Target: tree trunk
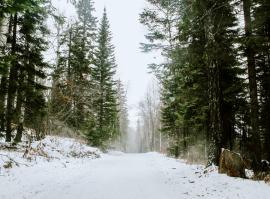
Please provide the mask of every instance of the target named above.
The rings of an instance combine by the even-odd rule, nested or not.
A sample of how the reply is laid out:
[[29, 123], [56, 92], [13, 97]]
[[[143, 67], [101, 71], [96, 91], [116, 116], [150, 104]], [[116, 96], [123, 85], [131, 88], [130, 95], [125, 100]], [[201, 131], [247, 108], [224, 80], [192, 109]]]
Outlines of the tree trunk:
[[188, 152], [188, 145], [187, 136], [188, 138], [187, 131], [188, 133], [188, 129], [184, 124], [183, 131], [183, 153], [184, 157], [188, 157], [186, 156]]
[[261, 66], [262, 70], [261, 85], [261, 95], [262, 97], [261, 102], [262, 106], [261, 110], [261, 114], [262, 120], [261, 118], [262, 123], [262, 127], [264, 135], [264, 144], [263, 151], [267, 160], [270, 160], [270, 146], [269, 148], [270, 142], [270, 52], [264, 52], [263, 55], [263, 63]]
[[219, 164], [219, 160], [221, 149], [221, 139], [223, 134], [223, 130], [222, 128], [223, 126], [221, 109], [222, 105], [221, 106], [222, 100], [222, 94], [220, 82], [220, 78], [221, 74], [220, 69], [218, 65], [215, 60], [211, 60], [209, 64], [209, 99], [210, 121], [210, 139], [209, 154], [208, 167], [212, 164], [218, 165]]
[[234, 134], [233, 121], [234, 115], [232, 109], [232, 108], [230, 105], [223, 101], [222, 106], [222, 119], [223, 123], [222, 132], [223, 132], [221, 142], [221, 147], [224, 148], [232, 150], [233, 148], [234, 138], [235, 140]]
[[5, 75], [3, 75], [1, 79], [0, 87], [0, 91], [1, 95], [0, 96], [0, 132], [4, 132], [5, 130], [5, 101], [6, 95], [7, 83], [7, 79]]
[[[0, 86], [0, 91], [1, 95], [0, 96], [0, 131], [5, 131], [6, 123], [5, 125], [6, 121], [5, 115], [6, 109], [6, 98], [7, 92], [8, 80], [7, 75], [8, 77], [8, 71], [4, 71], [4, 74], [2, 74]], [[7, 35], [5, 41], [3, 41], [1, 42], [6, 43], [6, 45], [11, 42], [12, 30], [12, 17], [10, 16]], [[3, 55], [5, 55], [5, 50], [1, 48]]]
[[[267, 160], [270, 161], [270, 149], [269, 144], [270, 146], [270, 50], [268, 50], [267, 55], [267, 61], [268, 59], [267, 65], [268, 65], [265, 73], [267, 77], [264, 79], [266, 80], [265, 85], [266, 98], [265, 107], [265, 111], [267, 114], [265, 125], [265, 132], [267, 137], [266, 150], [267, 148], [266, 154], [267, 152]], [[269, 29], [268, 35], [270, 36], [270, 31]], [[270, 26], [267, 27], [270, 29]], [[269, 47], [269, 45], [267, 46]], [[269, 39], [270, 41], [270, 38]]]
[[262, 74], [261, 79], [261, 85], [262, 89], [261, 94], [262, 98], [262, 110], [261, 114], [262, 120], [262, 128], [264, 132], [264, 152], [268, 161], [270, 161], [270, 146], [269, 148], [270, 142], [270, 6], [269, 1], [261, 1], [258, 9], [256, 14], [260, 16], [259, 17], [254, 19], [259, 22], [259, 27], [257, 24], [256, 34], [261, 36], [263, 39], [259, 47], [260, 54], [258, 59], [259, 59], [261, 66], [260, 64]]
[[[17, 143], [21, 142], [22, 134], [23, 133], [24, 117], [23, 103], [24, 99], [23, 100], [24, 96], [23, 92], [24, 76], [24, 72], [22, 68], [19, 72], [20, 74], [19, 73], [18, 89], [17, 93], [16, 110], [16, 117], [17, 121], [16, 122], [18, 126], [17, 127], [17, 132], [15, 137], [14, 142]], [[26, 60], [24, 64], [27, 65], [27, 61]]]
[[252, 138], [253, 146], [251, 150], [253, 154], [252, 153], [253, 161], [253, 166], [255, 170], [258, 170], [259, 168], [260, 163], [261, 159], [261, 144], [259, 127], [258, 106], [258, 100], [257, 85], [256, 74], [255, 59], [255, 55], [253, 43], [252, 38], [252, 31], [251, 10], [251, 1], [249, 0], [243, 0], [243, 6], [244, 14], [245, 26], [246, 42], [246, 46], [245, 53], [247, 58], [248, 72], [249, 85], [250, 99], [250, 110], [251, 116], [250, 114], [251, 122], [251, 129], [252, 127], [251, 134]]
[[17, 13], [15, 13], [13, 19], [13, 27], [12, 32], [13, 30], [12, 41], [11, 54], [15, 60], [12, 61], [12, 65], [11, 65], [9, 78], [8, 93], [7, 101], [6, 118], [6, 142], [11, 142], [12, 136], [12, 128], [11, 126], [13, 118], [13, 114], [15, 95], [17, 87], [17, 75], [18, 65], [15, 55], [16, 57], [17, 33], [17, 23], [18, 19]]
[[221, 86], [221, 80], [222, 74], [221, 67], [215, 57], [212, 56], [213, 52], [212, 51], [215, 47], [216, 42], [215, 35], [215, 28], [211, 16], [208, 16], [207, 20], [205, 23], [205, 32], [207, 40], [206, 47], [205, 45], [206, 51], [206, 58], [207, 56], [206, 62], [208, 66], [208, 85], [209, 107], [209, 119], [210, 141], [208, 155], [208, 160], [207, 167], [213, 164], [218, 165], [222, 146], [221, 143], [223, 132], [223, 123], [222, 110], [223, 94]]

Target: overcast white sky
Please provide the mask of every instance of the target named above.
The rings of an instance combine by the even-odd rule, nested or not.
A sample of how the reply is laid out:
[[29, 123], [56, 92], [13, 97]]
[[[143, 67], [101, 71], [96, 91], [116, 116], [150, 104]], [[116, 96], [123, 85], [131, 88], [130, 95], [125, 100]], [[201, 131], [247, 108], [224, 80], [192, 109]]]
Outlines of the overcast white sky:
[[[138, 103], [143, 97], [146, 91], [148, 85], [151, 81], [153, 77], [148, 72], [147, 65], [153, 62], [154, 58], [154, 54], [145, 54], [140, 51], [140, 43], [145, 41], [146, 29], [139, 22], [139, 16], [146, 4], [145, 0], [95, 0], [96, 15], [99, 19], [102, 15], [104, 7], [105, 6], [107, 10], [111, 26], [111, 30], [113, 34], [113, 43], [116, 48], [116, 58], [118, 66], [118, 76], [125, 84], [128, 88], [128, 100], [130, 112], [130, 119], [133, 126], [135, 125], [137, 112], [136, 108]], [[53, 0], [55, 5], [66, 15], [73, 15], [74, 11], [70, 5], [66, 5], [68, 0]]]

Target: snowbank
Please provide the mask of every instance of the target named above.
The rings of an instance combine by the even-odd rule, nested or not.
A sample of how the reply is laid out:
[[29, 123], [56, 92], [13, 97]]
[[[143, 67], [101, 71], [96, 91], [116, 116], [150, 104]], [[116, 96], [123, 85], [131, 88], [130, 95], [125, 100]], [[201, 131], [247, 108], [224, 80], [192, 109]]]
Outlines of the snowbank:
[[46, 138], [40, 141], [33, 142], [31, 145], [28, 145], [24, 142], [20, 144], [15, 147], [7, 144], [0, 140], [0, 174], [4, 174], [8, 170], [14, 167], [25, 166], [32, 166], [38, 164], [42, 162], [63, 161], [67, 161], [70, 159], [94, 159], [99, 158], [101, 154], [100, 150], [96, 148], [90, 147], [83, 143], [74, 139], [50, 136], [47, 136]]
[[57, 158], [59, 159], [67, 157], [68, 158], [97, 158], [100, 156], [101, 152], [96, 148], [91, 147], [84, 144], [74, 139], [68, 138], [62, 138], [58, 137], [48, 136], [43, 140], [39, 142], [36, 142], [32, 144], [32, 148], [38, 151], [42, 151], [46, 154], [51, 158]]

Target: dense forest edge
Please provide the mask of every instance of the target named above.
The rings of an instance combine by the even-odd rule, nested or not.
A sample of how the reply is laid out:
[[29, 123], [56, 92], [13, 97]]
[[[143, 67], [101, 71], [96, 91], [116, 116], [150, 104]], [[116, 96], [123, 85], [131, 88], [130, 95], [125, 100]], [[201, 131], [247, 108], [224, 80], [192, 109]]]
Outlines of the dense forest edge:
[[161, 130], [168, 138], [169, 152], [176, 157], [188, 157], [194, 150], [199, 152], [197, 156], [206, 158], [208, 166], [213, 164], [219, 165], [220, 156], [223, 148], [240, 153], [245, 160], [249, 160], [251, 166], [255, 172], [265, 170], [264, 165], [270, 157], [269, 145], [270, 137], [270, 69], [269, 63], [270, 5], [269, 1], [261, 0], [252, 1], [248, 0], [231, 0], [227, 1], [205, 0], [201, 1], [175, 0], [148, 0], [149, 6], [141, 13], [140, 20], [148, 29], [147, 38], [150, 42], [142, 45], [142, 49], [146, 52], [159, 50], [166, 59], [163, 64], [153, 64], [149, 66], [161, 84]]
[[[148, 66], [157, 79], [157, 88], [150, 89], [146, 94], [145, 100], [139, 104], [140, 119], [138, 119], [136, 132], [142, 133], [139, 152], [154, 151], [164, 152], [177, 157], [188, 159], [192, 162], [203, 162], [208, 166], [220, 164], [222, 149], [227, 149], [239, 153], [256, 173], [269, 172], [270, 150], [270, 5], [268, 0], [147, 0], [147, 5], [140, 15], [139, 20], [148, 30], [146, 37], [149, 42], [142, 44], [142, 52], [159, 51], [164, 59], [162, 63], [154, 63]], [[115, 59], [112, 35], [106, 10], [99, 21], [95, 16], [95, 9], [92, 0], [70, 0], [77, 13], [77, 18], [70, 22], [54, 8], [50, 0], [0, 0], [0, 136], [4, 137], [6, 142], [14, 146], [22, 141], [24, 133], [30, 140], [43, 138], [47, 135], [61, 135], [85, 139], [89, 145], [102, 148], [114, 147], [123, 151], [127, 150], [126, 140], [129, 130], [127, 91], [122, 81], [115, 79], [117, 65]], [[48, 19], [53, 23], [54, 31], [49, 31]], [[48, 58], [47, 54], [53, 44], [53, 56]]]
[[[0, 110], [1, 136], [5, 136], [5, 140], [15, 145], [22, 141], [23, 132], [28, 132], [29, 137], [40, 139], [47, 135], [58, 135], [64, 132], [64, 136], [78, 137], [83, 138], [91, 145], [106, 149], [108, 145], [116, 142], [123, 148], [121, 139], [126, 133], [127, 115], [126, 92], [121, 80], [115, 80], [116, 67], [114, 51], [114, 47], [111, 42], [112, 36], [106, 9], [99, 23], [94, 14], [93, 2], [88, 0], [70, 1], [77, 12], [76, 20], [70, 21], [55, 9], [50, 1], [41, 0], [9, 1], [0, 1], [1, 40], [1, 89]], [[49, 27], [53, 26], [53, 30], [49, 32]], [[50, 58], [54, 60], [52, 64]]]

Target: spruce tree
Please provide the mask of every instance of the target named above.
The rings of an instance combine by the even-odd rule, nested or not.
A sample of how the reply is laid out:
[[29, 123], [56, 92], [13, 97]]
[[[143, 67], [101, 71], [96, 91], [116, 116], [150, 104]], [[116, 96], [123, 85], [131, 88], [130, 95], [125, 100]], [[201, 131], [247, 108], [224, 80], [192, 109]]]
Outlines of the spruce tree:
[[32, 9], [25, 12], [22, 16], [20, 33], [22, 40], [22, 58], [24, 67], [20, 71], [18, 84], [19, 90], [23, 93], [18, 93], [16, 110], [17, 112], [17, 125], [18, 123], [17, 135], [15, 141], [20, 141], [22, 131], [24, 122], [27, 127], [35, 130], [37, 139], [40, 139], [44, 135], [45, 131], [44, 127], [45, 125], [44, 121], [46, 112], [46, 105], [44, 93], [47, 88], [44, 81], [46, 79], [47, 75], [45, 71], [50, 67], [44, 60], [43, 53], [49, 48], [45, 39], [49, 33], [46, 26], [46, 19], [48, 15], [47, 0], [42, 0], [32, 4]]
[[[93, 4], [91, 0], [80, 0], [74, 3], [77, 13], [78, 18], [75, 23], [69, 24], [67, 28], [63, 27], [62, 33], [58, 33], [57, 59], [54, 74], [54, 81], [53, 85], [51, 107], [53, 114], [57, 119], [66, 124], [78, 134], [83, 131], [92, 119], [93, 111], [92, 112], [93, 101], [93, 97], [95, 94], [95, 87], [91, 78], [92, 68], [94, 61], [94, 51], [96, 44], [96, 19], [93, 15], [94, 9]], [[61, 26], [62, 20], [58, 17], [58, 26]]]
[[250, 0], [243, 0], [243, 6], [245, 26], [245, 41], [244, 45], [245, 51], [245, 55], [247, 59], [248, 78], [249, 82], [250, 109], [251, 128], [252, 144], [252, 150], [253, 156], [252, 154], [253, 164], [254, 168], [258, 170], [259, 168], [260, 163], [261, 159], [261, 142], [260, 138], [259, 119], [259, 111], [257, 81], [256, 63], [255, 56], [255, 48], [253, 34], [251, 10], [252, 9], [252, 5]]
[[85, 121], [87, 113], [85, 110], [87, 103], [87, 97], [91, 91], [90, 92], [89, 88], [94, 87], [89, 80], [91, 71], [91, 66], [93, 63], [95, 42], [96, 36], [96, 19], [93, 15], [94, 10], [92, 0], [81, 0], [76, 3], [77, 12], [78, 16], [78, 20], [74, 26], [74, 31], [73, 35], [71, 52], [73, 57], [71, 59], [71, 75], [72, 81], [76, 89], [72, 94], [74, 99], [73, 98], [74, 109], [73, 113], [74, 117], [73, 125], [77, 128], [80, 128], [80, 123]]
[[253, 38], [254, 49], [255, 53], [257, 78], [259, 86], [259, 91], [260, 98], [259, 98], [261, 125], [261, 134], [263, 138], [263, 152], [262, 157], [270, 161], [270, 151], [269, 147], [270, 141], [270, 98], [270, 64], [269, 60], [270, 54], [269, 46], [270, 28], [270, 5], [269, 1], [265, 0], [255, 0], [256, 6], [251, 7], [254, 13], [253, 30], [254, 37]]
[[162, 129], [163, 133], [168, 135], [171, 139], [171, 145], [172, 153], [176, 156], [180, 156], [179, 147], [181, 138], [180, 137], [181, 135], [179, 123], [177, 123], [180, 110], [180, 104], [177, 100], [177, 95], [179, 94], [180, 88], [179, 81], [176, 76], [176, 73], [178, 73], [177, 64], [174, 60], [174, 53], [175, 47], [178, 43], [176, 39], [177, 35], [177, 25], [179, 22], [181, 3], [181, 1], [177, 0], [167, 0], [155, 1], [149, 0], [151, 7], [144, 9], [140, 16], [140, 21], [148, 28], [149, 32], [146, 37], [150, 43], [143, 44], [143, 49], [145, 52], [159, 49], [167, 59], [167, 61], [161, 64], [157, 64], [155, 63], [150, 65], [150, 69], [156, 74], [162, 85], [162, 95], [161, 99], [162, 103]]
[[[150, 34], [157, 37], [148, 37], [150, 42], [161, 40], [165, 38], [170, 38], [170, 34], [164, 38], [164, 30], [161, 35], [159, 29], [173, 26], [170, 30], [177, 30], [171, 40], [171, 49], [164, 54], [169, 61], [161, 72], [162, 92], [162, 130], [171, 137], [172, 152], [177, 156], [181, 154], [185, 155], [189, 145], [196, 144], [196, 138], [208, 139], [210, 145], [209, 149], [209, 164], [218, 164], [219, 155], [222, 147], [233, 148], [236, 132], [235, 128], [236, 124], [236, 116], [239, 111], [238, 107], [240, 96], [243, 92], [243, 80], [239, 78], [243, 71], [239, 68], [236, 59], [236, 50], [235, 46], [237, 34], [236, 27], [236, 16], [234, 12], [234, 5], [232, 1], [213, 1], [209, 0], [201, 1], [181, 1], [148, 1], [153, 5], [159, 8], [153, 11], [144, 12], [142, 22], [149, 27]], [[179, 16], [174, 23], [166, 24], [170, 20], [158, 20], [166, 12], [161, 12], [161, 8], [166, 8], [173, 2], [177, 2], [171, 10], [179, 11], [175, 14]]]
[[9, 35], [11, 34], [10, 31], [7, 33], [5, 32], [4, 27], [4, 19], [6, 18], [5, 14], [6, 14], [4, 9], [6, 6], [6, 2], [2, 0], [1, 2], [0, 0], [0, 5], [1, 9], [0, 14], [0, 80], [1, 78], [0, 85], [0, 94], [1, 92], [0, 101], [0, 135], [2, 135], [1, 132], [3, 132], [5, 129], [5, 100], [7, 88], [7, 84], [8, 66], [8, 62], [5, 50], [6, 48], [7, 42], [5, 34]]
[[[12, 124], [16, 124], [18, 128], [15, 141], [20, 141], [25, 119], [24, 114], [34, 109], [41, 109], [33, 103], [25, 104], [26, 96], [30, 86], [32, 86], [33, 90], [32, 94], [29, 98], [34, 99], [39, 89], [43, 90], [45, 87], [39, 82], [41, 78], [45, 78], [46, 76], [43, 70], [47, 65], [43, 60], [43, 53], [46, 49], [46, 43], [44, 39], [47, 33], [45, 22], [46, 14], [47, 12], [46, 1], [31, 1], [31, 2], [24, 0], [21, 1], [8, 1], [5, 5], [5, 16], [8, 20], [8, 27], [6, 31], [6, 43], [4, 49], [5, 54], [1, 60], [4, 60], [6, 71], [2, 77], [1, 82], [1, 91], [3, 91], [3, 96], [1, 96], [1, 127], [6, 131], [6, 141], [9, 142], [12, 140], [14, 127], [12, 127]], [[43, 97], [34, 100], [38, 103], [43, 101], [45, 105], [45, 100], [41, 90], [38, 95]], [[31, 124], [35, 124], [39, 127], [41, 123], [36, 124], [36, 120], [31, 120]], [[3, 104], [6, 104], [3, 112]]]
[[122, 150], [125, 151], [127, 150], [126, 142], [128, 134], [129, 123], [128, 114], [127, 96], [127, 92], [123, 84], [120, 79], [117, 82], [117, 103], [118, 117], [117, 115], [119, 122], [119, 129], [117, 130], [119, 135], [119, 143], [121, 147]]
[[11, 44], [11, 51], [10, 55], [11, 55], [13, 59], [12, 58], [8, 79], [9, 79], [8, 83], [7, 96], [6, 115], [6, 142], [11, 142], [12, 136], [12, 129], [11, 124], [13, 119], [14, 113], [14, 103], [17, 84], [18, 66], [17, 53], [17, 37], [18, 17], [18, 13], [17, 11], [11, 16], [10, 20], [12, 21], [11, 29], [12, 31]]
[[107, 141], [116, 137], [117, 135], [118, 118], [117, 103], [116, 99], [117, 95], [116, 90], [116, 83], [114, 79], [114, 76], [116, 72], [116, 66], [114, 54], [114, 48], [111, 42], [112, 37], [111, 35], [109, 23], [107, 16], [106, 10], [105, 10], [101, 21], [99, 30], [98, 35], [98, 45], [96, 53], [95, 65], [92, 70], [92, 79], [96, 85], [97, 91], [93, 104], [95, 115], [95, 124], [93, 128], [88, 129], [87, 136], [90, 143], [95, 146], [105, 146]]
[[198, 8], [203, 12], [197, 19], [204, 21], [204, 29], [206, 44], [204, 54], [204, 62], [207, 66], [208, 82], [209, 116], [210, 148], [209, 149], [209, 158], [208, 165], [213, 163], [218, 165], [221, 148], [233, 148], [231, 141], [234, 139], [235, 131], [235, 116], [236, 112], [235, 107], [237, 103], [237, 97], [241, 92], [241, 88], [235, 85], [241, 84], [241, 80], [239, 77], [241, 70], [238, 69], [236, 58], [236, 53], [234, 45], [237, 33], [235, 29], [236, 23], [237, 22], [233, 7], [232, 1], [215, 1], [208, 0], [204, 1], [197, 1]]

